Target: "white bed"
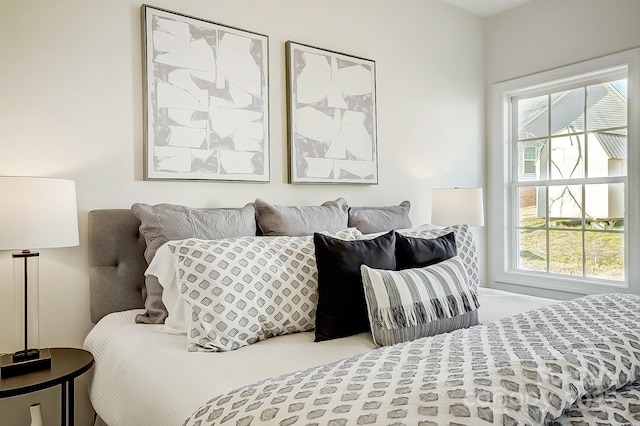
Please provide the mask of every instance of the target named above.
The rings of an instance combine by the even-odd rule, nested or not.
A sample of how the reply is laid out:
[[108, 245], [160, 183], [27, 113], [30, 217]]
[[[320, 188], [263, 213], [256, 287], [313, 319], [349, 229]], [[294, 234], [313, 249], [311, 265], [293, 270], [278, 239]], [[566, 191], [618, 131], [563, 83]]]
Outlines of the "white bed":
[[[344, 198], [315, 207], [276, 207], [257, 201], [240, 209], [201, 210], [169, 205], [133, 205], [141, 219], [130, 210], [102, 210], [89, 213], [89, 252], [92, 320], [96, 324], [84, 343], [96, 358], [89, 395], [99, 419], [97, 424], [110, 426], [250, 424], [374, 424], [391, 421], [404, 424], [476, 424], [483, 423], [572, 425], [577, 419], [585, 424], [629, 425], [640, 421], [640, 296], [619, 294], [595, 295], [562, 302], [480, 288], [479, 261], [473, 235], [465, 224], [439, 229], [427, 225], [407, 230], [409, 205], [360, 209], [352, 216]], [[163, 274], [143, 276], [163, 245], [175, 253], [174, 280], [160, 279]], [[369, 238], [331, 238], [316, 231], [341, 232], [358, 216], [362, 220], [357, 231], [382, 236]], [[256, 222], [265, 236], [270, 225], [275, 227], [274, 239], [256, 235]], [[182, 317], [186, 334], [168, 333], [168, 327], [178, 328]], [[420, 275], [420, 291], [410, 290], [409, 282]], [[179, 281], [179, 292], [163, 291]], [[374, 341], [387, 346], [375, 350]]]
[[[371, 350], [375, 347], [369, 333], [323, 342], [314, 342], [313, 332], [298, 333], [272, 338], [229, 352], [206, 353], [186, 351], [186, 336], [159, 331], [159, 325], [135, 324], [135, 318], [142, 310], [138, 309], [109, 314], [99, 321], [87, 337], [84, 345], [95, 357], [95, 368], [90, 387], [90, 397], [96, 411], [104, 422], [110, 426], [130, 425], [143, 426], [178, 425], [213, 396], [262, 379], [334, 361]], [[481, 323], [487, 323], [523, 312], [555, 303], [553, 300], [521, 295], [485, 288], [479, 290], [480, 307], [479, 316]]]

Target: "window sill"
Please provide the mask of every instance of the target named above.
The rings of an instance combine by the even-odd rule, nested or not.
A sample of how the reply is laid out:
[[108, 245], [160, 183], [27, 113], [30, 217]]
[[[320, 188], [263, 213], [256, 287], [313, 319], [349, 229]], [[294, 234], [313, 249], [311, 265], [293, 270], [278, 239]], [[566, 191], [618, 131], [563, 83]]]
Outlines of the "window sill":
[[545, 273], [535, 273], [510, 271], [502, 273], [495, 276], [493, 281], [500, 284], [520, 286], [582, 295], [601, 293], [622, 292], [630, 292], [630, 288], [628, 282], [622, 281], [618, 281], [587, 279], [580, 277], [575, 278], [564, 276]]

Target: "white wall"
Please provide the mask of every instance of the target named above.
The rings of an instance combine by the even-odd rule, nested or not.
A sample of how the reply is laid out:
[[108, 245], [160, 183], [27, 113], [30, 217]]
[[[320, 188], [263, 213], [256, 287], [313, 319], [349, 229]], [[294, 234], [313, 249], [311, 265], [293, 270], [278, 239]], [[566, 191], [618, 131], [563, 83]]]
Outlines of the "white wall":
[[[518, 7], [488, 19], [486, 24], [486, 69], [487, 89], [490, 94], [492, 84], [591, 59], [640, 46], [640, 27], [637, 22], [640, 15], [640, 2], [636, 0], [533, 0]], [[526, 287], [489, 283], [496, 288], [548, 297], [565, 298], [577, 297], [573, 294], [538, 290]], [[487, 253], [496, 253], [495, 243], [499, 237], [494, 232], [501, 224], [488, 221]], [[488, 99], [487, 124], [492, 122], [490, 103]], [[499, 206], [489, 204], [489, 219]], [[492, 170], [492, 165], [488, 163], [488, 170]], [[491, 199], [491, 187], [487, 196]]]
[[[139, 0], [2, 0], [0, 4], [0, 175], [32, 175], [75, 179], [77, 185], [81, 245], [75, 248], [42, 250], [40, 263], [41, 305], [41, 346], [80, 346], [90, 328], [86, 221], [88, 210], [99, 208], [129, 208], [133, 202], [185, 204], [196, 207], [241, 206], [259, 196], [275, 204], [317, 204], [343, 195], [351, 205], [396, 204], [407, 198], [413, 203], [411, 217], [416, 224], [430, 221], [431, 187], [484, 186], [484, 20], [437, 0], [349, 0], [190, 0], [155, 0], [152, 5], [268, 35], [270, 60], [271, 174], [270, 184], [142, 181], [143, 149], [143, 116], [140, 5]], [[284, 47], [286, 39], [376, 60], [377, 71], [379, 186], [333, 185], [287, 185]], [[0, 252], [0, 352], [13, 333], [9, 324], [15, 312], [11, 296], [12, 266], [9, 252]], [[6, 400], [0, 403], [0, 416], [7, 415]]]
[[486, 31], [486, 76], [488, 85], [499, 82], [629, 49], [640, 45], [640, 28], [637, 23], [640, 12], [640, 3], [636, 0], [533, 0], [518, 7], [488, 19]]

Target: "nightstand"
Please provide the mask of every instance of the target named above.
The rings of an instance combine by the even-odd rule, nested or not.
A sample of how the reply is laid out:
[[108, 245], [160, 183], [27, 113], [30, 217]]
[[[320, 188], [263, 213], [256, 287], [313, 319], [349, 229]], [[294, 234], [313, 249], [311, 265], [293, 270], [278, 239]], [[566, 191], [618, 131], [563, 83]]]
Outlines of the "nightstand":
[[74, 426], [74, 379], [89, 370], [93, 363], [93, 357], [89, 352], [82, 349], [72, 348], [51, 348], [51, 368], [12, 377], [0, 379], [0, 398], [6, 398], [30, 393], [59, 385], [61, 386], [61, 426]]

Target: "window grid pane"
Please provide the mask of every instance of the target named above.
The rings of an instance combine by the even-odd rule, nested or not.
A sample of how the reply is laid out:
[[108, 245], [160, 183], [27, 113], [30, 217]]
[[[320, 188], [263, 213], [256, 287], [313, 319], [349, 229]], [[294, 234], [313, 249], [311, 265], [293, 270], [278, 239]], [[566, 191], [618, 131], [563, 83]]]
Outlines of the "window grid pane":
[[538, 139], [521, 142], [518, 145], [518, 181], [522, 182], [527, 181], [536, 180], [547, 177], [547, 165], [548, 161], [547, 146], [548, 144], [547, 139]]
[[550, 150], [551, 154], [550, 163], [550, 179], [579, 179], [585, 177], [585, 148], [584, 134], [573, 135], [554, 135], [551, 140], [551, 145]]
[[585, 271], [587, 277], [599, 278], [615, 280], [624, 280], [625, 276], [624, 265], [624, 234], [620, 232], [616, 233], [590, 232], [585, 232], [585, 256], [586, 260]]
[[530, 271], [548, 272], [547, 255], [547, 234], [546, 230], [519, 230], [518, 235], [518, 241], [519, 253], [517, 261], [518, 263], [517, 268]]
[[583, 253], [583, 233], [566, 230], [551, 230], [549, 233], [549, 272], [553, 273], [576, 276], [584, 276]]
[[551, 104], [551, 129], [550, 134], [553, 135], [561, 133], [572, 133], [585, 131], [585, 117], [584, 113], [585, 105], [585, 87], [575, 89], [551, 94], [552, 103]]
[[597, 132], [593, 132], [587, 133], [587, 142], [588, 154], [587, 161], [589, 177], [604, 177], [627, 176], [627, 128], [616, 128]]
[[549, 95], [519, 100], [516, 105], [518, 129], [518, 139], [532, 139], [548, 136], [548, 115]]
[[546, 187], [532, 187], [522, 187], [517, 189], [518, 193], [519, 207], [518, 205], [519, 228], [537, 228], [546, 227]]

